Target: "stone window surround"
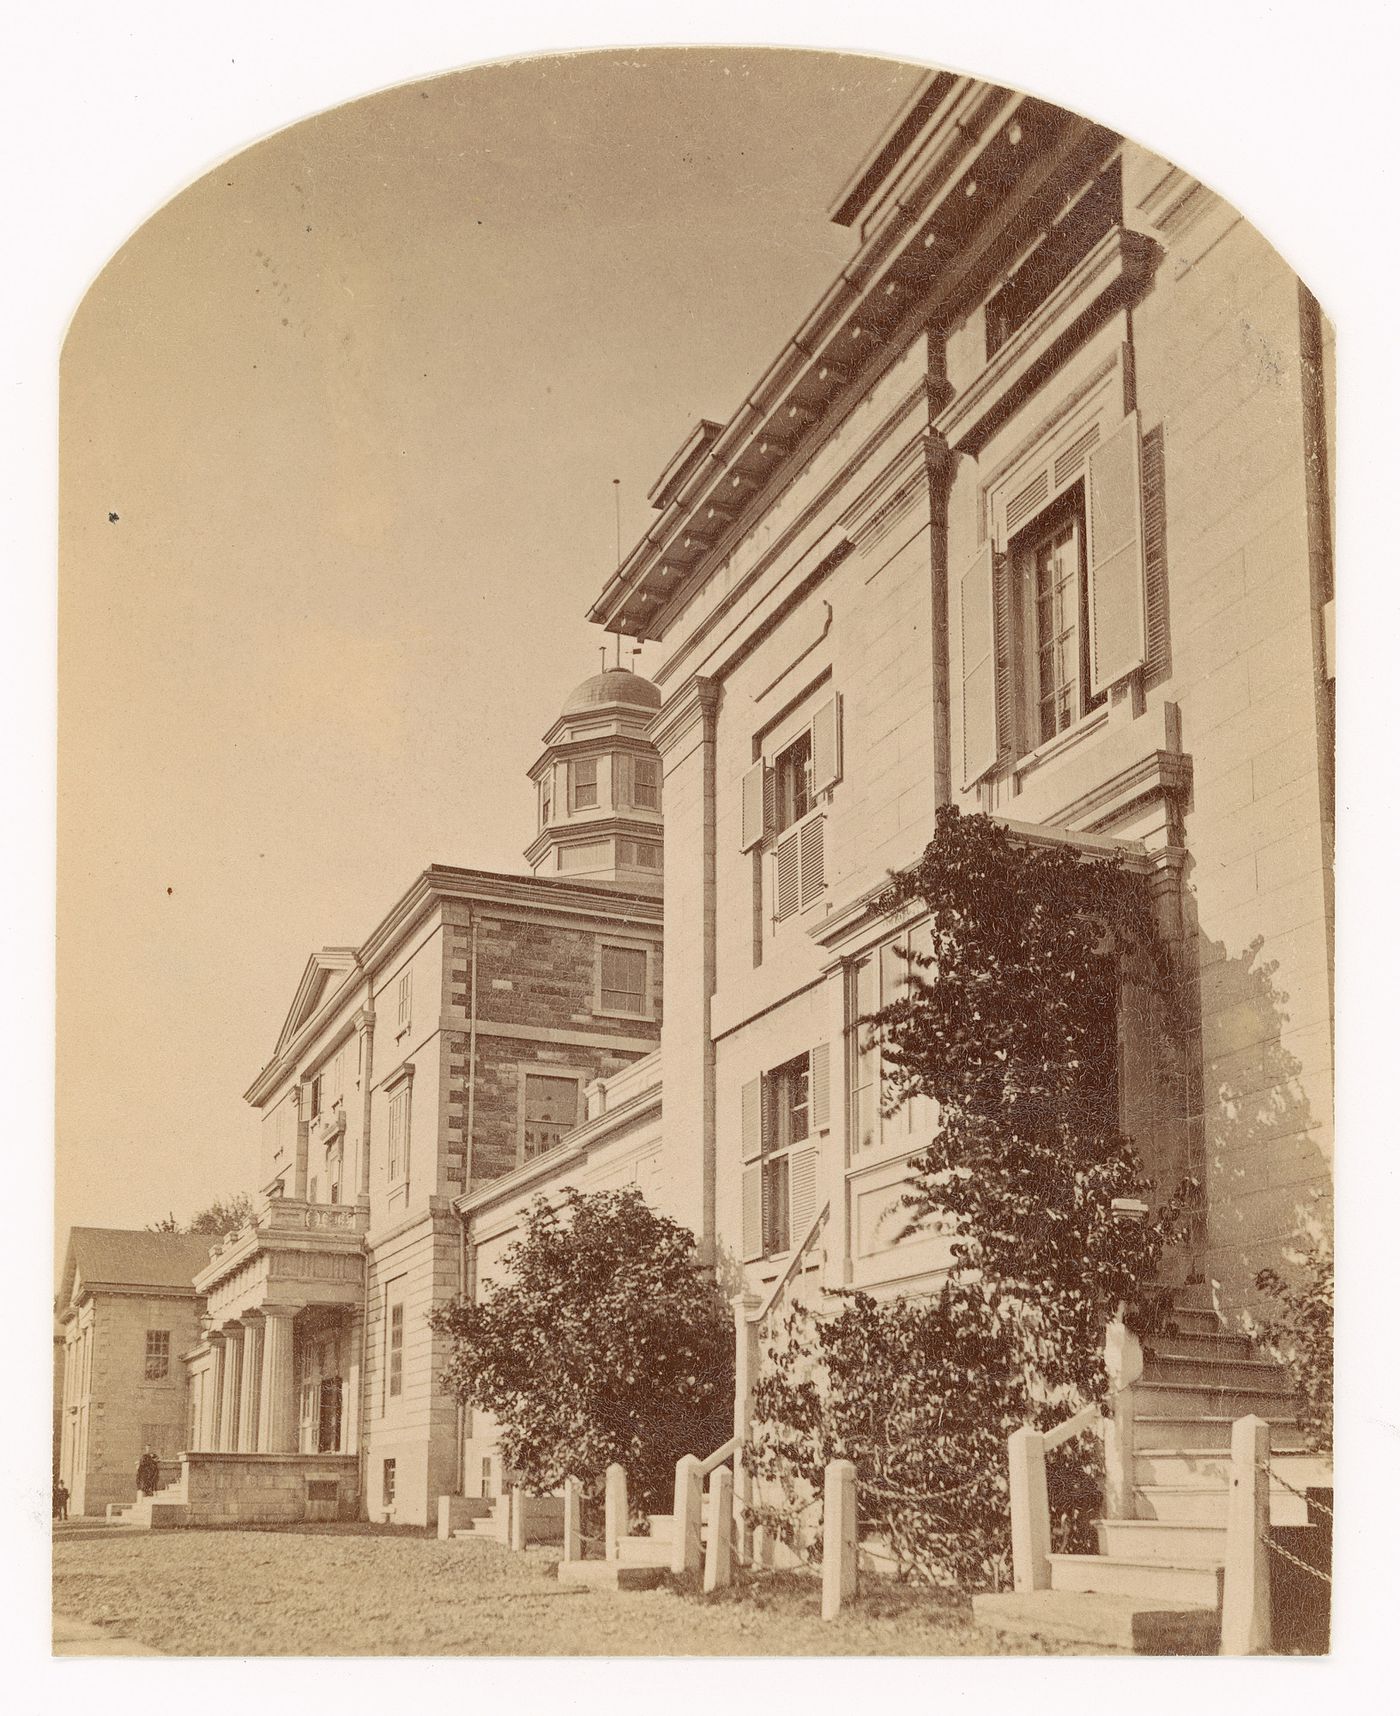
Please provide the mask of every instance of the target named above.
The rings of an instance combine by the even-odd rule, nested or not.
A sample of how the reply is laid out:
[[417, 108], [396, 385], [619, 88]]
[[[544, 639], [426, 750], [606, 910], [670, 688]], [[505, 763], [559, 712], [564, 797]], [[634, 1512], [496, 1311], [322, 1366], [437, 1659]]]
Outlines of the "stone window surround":
[[[414, 1063], [406, 1061], [385, 1078], [380, 1086], [388, 1106], [385, 1130], [385, 1156], [386, 1182], [391, 1189], [408, 1183], [410, 1165], [412, 1112], [412, 1087], [415, 1071]], [[389, 1117], [397, 1100], [404, 1102], [404, 1133], [401, 1146], [398, 1174], [391, 1173], [392, 1161], [388, 1148], [389, 1132], [392, 1122]]]
[[[595, 947], [592, 1011], [595, 1016], [610, 1018], [651, 1021], [655, 1019], [654, 979], [655, 975], [655, 947], [653, 943], [623, 935], [606, 935], [598, 938]], [[646, 967], [643, 994], [643, 1009], [639, 1012], [604, 1007], [603, 1002], [603, 951], [604, 947], [643, 952], [646, 958]]]
[[[529, 1076], [547, 1077], [573, 1081], [576, 1086], [575, 1129], [585, 1118], [584, 1089], [594, 1076], [590, 1070], [544, 1061], [517, 1062], [516, 1168], [528, 1165], [525, 1150], [526, 1106], [525, 1101], [526, 1081]], [[538, 1161], [549, 1151], [539, 1153], [528, 1161]]]

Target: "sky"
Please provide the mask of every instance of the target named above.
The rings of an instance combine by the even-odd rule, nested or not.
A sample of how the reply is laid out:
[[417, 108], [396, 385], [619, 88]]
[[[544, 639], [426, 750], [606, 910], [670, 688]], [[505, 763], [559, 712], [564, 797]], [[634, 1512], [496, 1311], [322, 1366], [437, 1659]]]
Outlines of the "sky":
[[359, 944], [420, 871], [435, 861], [520, 872], [534, 816], [525, 772], [570, 688], [597, 669], [602, 635], [582, 618], [616, 560], [615, 478], [624, 548], [648, 523], [647, 489], [699, 416], [726, 419], [852, 250], [853, 237], [826, 217], [832, 197], [921, 73], [906, 63], [809, 53], [694, 49], [545, 58], [419, 81], [330, 110], [235, 155], [170, 201], [119, 249], [76, 309], [62, 355], [60, 397], [57, 1224], [138, 1226], [253, 1186], [256, 1119], [240, 1095], [269, 1057], [308, 955], [323, 944]]

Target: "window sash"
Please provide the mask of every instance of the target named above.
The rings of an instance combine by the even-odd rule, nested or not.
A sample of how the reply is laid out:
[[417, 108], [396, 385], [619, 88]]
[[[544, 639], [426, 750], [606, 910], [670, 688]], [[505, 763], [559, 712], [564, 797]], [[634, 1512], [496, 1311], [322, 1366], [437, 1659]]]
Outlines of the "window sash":
[[144, 1375], [145, 1381], [160, 1381], [168, 1378], [170, 1366], [170, 1330], [148, 1330], [146, 1334]]
[[388, 1396], [393, 1399], [402, 1396], [403, 1375], [404, 1307], [401, 1301], [391, 1306], [389, 1323]]
[[575, 810], [598, 807], [598, 758], [581, 758], [570, 762], [571, 808]]
[[645, 1015], [648, 958], [645, 950], [603, 945], [601, 952], [601, 975], [600, 992], [601, 1004], [604, 1009], [640, 1016]]
[[529, 1161], [555, 1147], [578, 1123], [579, 1084], [577, 1078], [526, 1073], [522, 1095], [522, 1118], [521, 1151], [523, 1160]]

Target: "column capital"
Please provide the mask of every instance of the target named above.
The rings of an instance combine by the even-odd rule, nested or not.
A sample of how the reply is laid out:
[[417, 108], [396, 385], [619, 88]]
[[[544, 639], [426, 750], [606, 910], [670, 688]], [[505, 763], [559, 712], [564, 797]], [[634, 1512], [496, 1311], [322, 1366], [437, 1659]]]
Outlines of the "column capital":
[[717, 679], [695, 674], [677, 689], [653, 718], [647, 730], [647, 736], [663, 755], [672, 749], [698, 725], [703, 725], [707, 737], [712, 732], [719, 701], [721, 687]]
[[361, 1036], [372, 1035], [375, 1021], [375, 1012], [372, 1006], [367, 1005], [357, 1010], [353, 1017], [353, 1022], [356, 1032]]

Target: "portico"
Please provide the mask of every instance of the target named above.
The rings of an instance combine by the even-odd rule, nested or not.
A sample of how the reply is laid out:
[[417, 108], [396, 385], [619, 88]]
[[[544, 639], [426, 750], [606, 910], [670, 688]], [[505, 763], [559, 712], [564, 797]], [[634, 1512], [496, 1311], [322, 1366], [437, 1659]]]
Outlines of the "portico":
[[[275, 1500], [274, 1517], [286, 1517], [289, 1505], [343, 1507], [358, 1490], [364, 1299], [364, 1210], [358, 1207], [272, 1198], [252, 1222], [211, 1247], [208, 1265], [195, 1280], [207, 1306], [202, 1347], [190, 1355], [192, 1393], [183, 1485], [224, 1494], [225, 1511], [239, 1518], [259, 1518]], [[269, 1473], [277, 1472], [275, 1499], [269, 1489]]]

